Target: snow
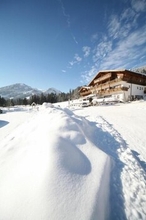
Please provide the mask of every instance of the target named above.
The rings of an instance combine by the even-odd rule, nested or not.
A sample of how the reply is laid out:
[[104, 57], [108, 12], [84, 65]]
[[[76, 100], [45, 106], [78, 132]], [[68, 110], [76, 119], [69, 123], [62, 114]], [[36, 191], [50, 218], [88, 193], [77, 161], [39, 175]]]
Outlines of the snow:
[[104, 220], [128, 219], [133, 220], [142, 219], [146, 219], [146, 213], [145, 209], [146, 205], [146, 138], [145, 134], [146, 122], [146, 102], [136, 102], [124, 104], [106, 105], [83, 108], [75, 106], [68, 107], [69, 102], [53, 104], [45, 103], [41, 106], [31, 107], [19, 107], [11, 109], [5, 109], [5, 113], [0, 115], [0, 220], [49, 220], [72, 220], [76, 219], [91, 220]]

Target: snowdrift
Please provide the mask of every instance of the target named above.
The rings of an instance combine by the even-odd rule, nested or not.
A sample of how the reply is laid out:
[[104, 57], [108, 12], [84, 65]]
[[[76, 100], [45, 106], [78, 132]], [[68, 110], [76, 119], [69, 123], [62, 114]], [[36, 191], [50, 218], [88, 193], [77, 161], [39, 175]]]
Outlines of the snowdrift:
[[[8, 123], [0, 129], [3, 135], [1, 139], [0, 168], [0, 220], [49, 220], [67, 220], [84, 219], [82, 220], [96, 219], [100, 220], [104, 219], [108, 219], [109, 211], [108, 206], [109, 196], [110, 160], [109, 156], [103, 152], [94, 144], [90, 138], [92, 130], [88, 121], [79, 116], [74, 115], [72, 111], [51, 106], [43, 105], [37, 112], [23, 112], [25, 122], [18, 123], [19, 117], [15, 118], [17, 126], [10, 126], [13, 120], [9, 113], [5, 114], [4, 119]], [[10, 131], [6, 133], [6, 128]]]

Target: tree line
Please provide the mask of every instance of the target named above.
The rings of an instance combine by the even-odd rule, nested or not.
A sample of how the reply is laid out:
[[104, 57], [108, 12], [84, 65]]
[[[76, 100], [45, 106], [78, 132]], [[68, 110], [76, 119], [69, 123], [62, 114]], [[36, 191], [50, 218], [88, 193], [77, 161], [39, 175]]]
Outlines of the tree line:
[[32, 95], [31, 97], [27, 98], [20, 98], [10, 99], [6, 99], [0, 96], [0, 106], [2, 107], [6, 107], [18, 105], [31, 105], [33, 102], [40, 105], [44, 103], [45, 102], [54, 103], [67, 101], [72, 99], [76, 99], [79, 98], [79, 94], [78, 92], [80, 88], [79, 86], [78, 88], [74, 90], [70, 90], [69, 93], [64, 93], [56, 94], [52, 93], [50, 94], [46, 94], [42, 93], [41, 95]]

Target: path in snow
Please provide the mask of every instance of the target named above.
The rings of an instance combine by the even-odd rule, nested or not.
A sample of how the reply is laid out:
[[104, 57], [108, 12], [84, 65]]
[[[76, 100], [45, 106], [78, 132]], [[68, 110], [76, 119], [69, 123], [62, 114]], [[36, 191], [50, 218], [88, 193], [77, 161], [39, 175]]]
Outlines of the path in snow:
[[96, 118], [90, 115], [84, 116], [89, 120], [90, 125], [94, 128], [92, 134], [93, 134], [92, 140], [93, 140], [95, 145], [99, 147], [102, 150], [113, 158], [113, 167], [111, 175], [110, 194], [111, 213], [110, 220], [124, 220], [128, 219], [129, 220], [146, 219], [146, 213], [145, 209], [146, 205], [146, 181], [145, 166], [145, 162], [139, 159], [139, 155], [136, 151], [130, 150], [126, 142], [115, 128], [108, 121], [103, 118], [105, 117], [97, 116]]
[[111, 184], [110, 188], [111, 192], [110, 200], [111, 206], [111, 215], [110, 219], [113, 220], [121, 219], [122, 220], [127, 219], [129, 220], [146, 219], [146, 213], [145, 209], [146, 205], [146, 183], [145, 185], [146, 176], [144, 168], [135, 155], [128, 147], [125, 141], [119, 133], [115, 130], [111, 124], [106, 121], [103, 117], [100, 116], [96, 118], [97, 123], [96, 125], [98, 129], [94, 133], [94, 138], [92, 138], [97, 146], [113, 158], [114, 164], [111, 176]]
[[[97, 127], [101, 128], [105, 133], [104, 138], [102, 135], [102, 145], [99, 141], [99, 132], [98, 135], [98, 145], [107, 153], [113, 157], [115, 164], [112, 172], [111, 181], [111, 199], [112, 205], [111, 219], [130, 219], [128, 220], [146, 219], [146, 213], [145, 209], [146, 205], [146, 187], [145, 183], [146, 177], [145, 172], [143, 168], [137, 159], [133, 154], [133, 153], [129, 148], [126, 143], [118, 132], [102, 117], [97, 117], [97, 123], [98, 121]], [[115, 140], [115, 142], [112, 142], [111, 135]], [[125, 208], [125, 216], [124, 213], [124, 206]]]

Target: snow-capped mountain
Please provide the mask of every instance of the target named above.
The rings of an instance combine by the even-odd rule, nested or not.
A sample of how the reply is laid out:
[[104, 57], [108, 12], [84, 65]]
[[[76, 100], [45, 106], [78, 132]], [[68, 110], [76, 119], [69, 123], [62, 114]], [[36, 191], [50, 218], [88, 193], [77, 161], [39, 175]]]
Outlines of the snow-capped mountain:
[[142, 66], [144, 67], [141, 67], [133, 69], [134, 72], [141, 73], [145, 75], [146, 75], [146, 66]]
[[[25, 84], [19, 83], [17, 83], [15, 84], [3, 87], [0, 88], [0, 96], [6, 98], [4, 99], [15, 98], [13, 99], [20, 98], [25, 98], [29, 97], [33, 95], [40, 95], [42, 92], [42, 91], [36, 88], [33, 88]], [[49, 89], [43, 92], [46, 93], [44, 94], [53, 93], [57, 94], [61, 93], [60, 91], [53, 88]]]
[[48, 94], [49, 94], [53, 93], [58, 95], [59, 94], [62, 92], [54, 88], [50, 88], [43, 93]]

